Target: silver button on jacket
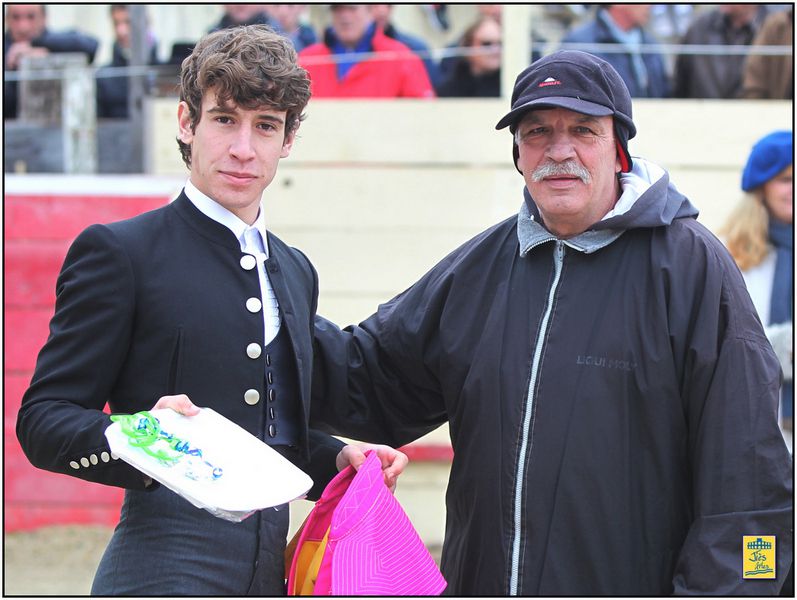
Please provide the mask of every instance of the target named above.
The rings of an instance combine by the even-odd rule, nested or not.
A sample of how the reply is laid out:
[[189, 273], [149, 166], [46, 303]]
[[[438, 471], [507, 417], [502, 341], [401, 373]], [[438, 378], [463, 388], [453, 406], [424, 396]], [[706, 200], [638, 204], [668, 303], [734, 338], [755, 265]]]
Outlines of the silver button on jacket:
[[262, 347], [257, 343], [251, 343], [247, 345], [246, 352], [248, 357], [252, 359], [257, 359], [262, 353]]
[[258, 391], [254, 389], [248, 389], [244, 394], [244, 399], [247, 404], [252, 405], [256, 405], [260, 399], [260, 395]]
[[246, 307], [250, 312], [255, 313], [259, 312], [262, 307], [262, 303], [260, 299], [254, 297], [250, 297], [246, 302]]

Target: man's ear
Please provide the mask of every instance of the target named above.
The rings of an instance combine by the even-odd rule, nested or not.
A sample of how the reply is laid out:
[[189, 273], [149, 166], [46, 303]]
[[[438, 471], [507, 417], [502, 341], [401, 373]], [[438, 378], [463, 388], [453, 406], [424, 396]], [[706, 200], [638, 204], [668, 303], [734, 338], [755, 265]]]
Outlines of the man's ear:
[[295, 129], [285, 136], [283, 143], [282, 151], [279, 158], [285, 158], [289, 156], [293, 144], [295, 140], [296, 133]]
[[193, 120], [190, 114], [190, 109], [185, 101], [180, 101], [178, 108], [178, 118], [179, 132], [178, 137], [180, 141], [188, 145], [192, 143], [194, 135], [193, 128]]
[[624, 157], [623, 151], [619, 141], [615, 139], [615, 149], [616, 153], [615, 160], [615, 174], [618, 175], [623, 171], [623, 166], [625, 162]]

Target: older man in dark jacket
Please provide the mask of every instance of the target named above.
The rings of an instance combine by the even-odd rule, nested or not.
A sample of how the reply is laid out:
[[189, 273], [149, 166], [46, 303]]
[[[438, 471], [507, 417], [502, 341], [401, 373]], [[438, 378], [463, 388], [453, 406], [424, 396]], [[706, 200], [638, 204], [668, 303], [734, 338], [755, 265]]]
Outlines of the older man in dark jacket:
[[[513, 157], [527, 184], [519, 214], [485, 231], [451, 253], [409, 289], [381, 306], [373, 317], [344, 331], [319, 318], [316, 324], [313, 417], [332, 431], [405, 443], [448, 421], [454, 453], [446, 499], [447, 519], [441, 567], [452, 595], [627, 596], [777, 594], [792, 563], [791, 460], [776, 420], [780, 369], [737, 268], [720, 242], [696, 220], [697, 210], [670, 182], [665, 169], [628, 153], [627, 142], [636, 132], [629, 93], [618, 73], [605, 61], [581, 52], [561, 51], [533, 63], [517, 78], [510, 112], [496, 125], [514, 133]], [[753, 552], [769, 543], [766, 558], [754, 563], [744, 536], [752, 536]]]

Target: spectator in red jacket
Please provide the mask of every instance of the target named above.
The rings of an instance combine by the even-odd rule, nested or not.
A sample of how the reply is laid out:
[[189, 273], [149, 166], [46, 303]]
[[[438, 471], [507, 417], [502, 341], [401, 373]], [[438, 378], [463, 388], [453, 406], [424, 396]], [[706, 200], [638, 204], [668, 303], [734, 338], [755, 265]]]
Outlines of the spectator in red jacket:
[[[326, 29], [323, 41], [305, 48], [299, 55], [299, 63], [309, 72], [313, 97], [356, 97], [365, 98], [411, 97], [432, 98], [435, 94], [423, 63], [407, 46], [386, 36], [374, 23], [368, 5], [331, 5], [332, 26]], [[385, 53], [384, 56], [370, 56], [371, 53]]]

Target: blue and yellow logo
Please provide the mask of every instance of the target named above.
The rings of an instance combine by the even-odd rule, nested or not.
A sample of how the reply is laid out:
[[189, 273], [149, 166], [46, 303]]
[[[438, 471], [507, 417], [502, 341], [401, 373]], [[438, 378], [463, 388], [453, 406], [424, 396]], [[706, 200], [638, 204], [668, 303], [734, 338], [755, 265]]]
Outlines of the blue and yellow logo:
[[744, 579], [776, 579], [775, 562], [776, 536], [743, 536], [743, 565], [742, 567]]

